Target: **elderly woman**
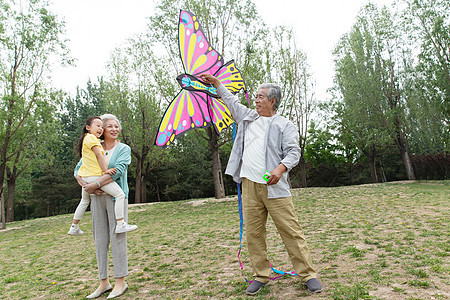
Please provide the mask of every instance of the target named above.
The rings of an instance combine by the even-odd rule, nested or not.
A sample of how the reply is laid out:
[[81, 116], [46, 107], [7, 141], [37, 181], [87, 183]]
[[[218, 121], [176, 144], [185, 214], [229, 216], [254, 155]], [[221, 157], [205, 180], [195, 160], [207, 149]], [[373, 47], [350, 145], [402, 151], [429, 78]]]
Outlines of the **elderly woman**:
[[[109, 194], [102, 194], [97, 183], [85, 184], [79, 175], [77, 175], [80, 164], [80, 162], [75, 169], [74, 175], [75, 175], [79, 184], [89, 193], [96, 195], [91, 195], [91, 208], [93, 228], [100, 282], [99, 287], [91, 294], [85, 298], [91, 299], [96, 298], [112, 289], [108, 276], [108, 260], [109, 244], [111, 244], [116, 285], [107, 298], [108, 299], [116, 298], [124, 293], [128, 288], [124, 279], [128, 274], [127, 245], [127, 237], [126, 233], [114, 233], [116, 224], [115, 209], [114, 210], [115, 202]], [[129, 190], [127, 180], [127, 168], [131, 161], [131, 154], [130, 147], [118, 141], [118, 137], [121, 127], [119, 120], [113, 115], [109, 114], [105, 114], [100, 117], [103, 121], [104, 133], [103, 131], [104, 141], [102, 144], [107, 162], [109, 168], [117, 168], [116, 175], [103, 175], [96, 181], [102, 186], [114, 181], [120, 186], [125, 194], [126, 198], [124, 202], [124, 217], [127, 222], [128, 218], [128, 194]]]

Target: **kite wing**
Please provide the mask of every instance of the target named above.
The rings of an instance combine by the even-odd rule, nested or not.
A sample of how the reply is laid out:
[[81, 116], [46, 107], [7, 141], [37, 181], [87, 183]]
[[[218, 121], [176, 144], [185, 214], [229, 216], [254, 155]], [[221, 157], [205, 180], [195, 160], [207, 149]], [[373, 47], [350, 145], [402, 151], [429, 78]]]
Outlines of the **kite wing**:
[[196, 76], [205, 73], [215, 74], [224, 64], [222, 56], [210, 45], [196, 16], [187, 11], [180, 11], [179, 30], [179, 46], [180, 54], [184, 69], [186, 74], [190, 74]]
[[[231, 93], [236, 94], [242, 89], [246, 90], [245, 82], [240, 72], [236, 67], [233, 60], [232, 60], [220, 68], [214, 75]], [[216, 94], [216, 97], [208, 97], [208, 107], [212, 122], [217, 133], [220, 134], [222, 130], [230, 126], [233, 122], [231, 114], [222, 99], [218, 98]]]
[[208, 112], [207, 103], [203, 94], [182, 89], [179, 93], [172, 101], [165, 112], [159, 127], [155, 143], [157, 146], [166, 147], [173, 143], [174, 139], [181, 134], [182, 134], [191, 129], [209, 127], [211, 124], [211, 120]]
[[230, 92], [234, 94], [238, 93], [241, 89], [246, 90], [246, 86], [245, 81], [240, 72], [235, 65], [234, 60], [231, 60], [218, 70], [214, 75]]
[[217, 133], [220, 134], [222, 130], [232, 125], [234, 121], [233, 120], [231, 114], [229, 110], [221, 98], [218, 98], [207, 96], [208, 110], [211, 117], [212, 123]]

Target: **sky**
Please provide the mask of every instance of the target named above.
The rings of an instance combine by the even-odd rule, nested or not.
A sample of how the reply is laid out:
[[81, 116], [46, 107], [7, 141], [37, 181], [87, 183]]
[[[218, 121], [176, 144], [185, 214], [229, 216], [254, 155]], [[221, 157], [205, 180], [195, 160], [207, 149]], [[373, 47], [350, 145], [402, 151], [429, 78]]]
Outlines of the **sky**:
[[[52, 11], [63, 18], [66, 23], [66, 36], [69, 40], [68, 45], [71, 50], [71, 54], [76, 60], [76, 67], [54, 67], [52, 74], [54, 86], [72, 94], [76, 91], [76, 87], [85, 88], [86, 82], [90, 79], [95, 82], [98, 77], [106, 74], [105, 67], [112, 51], [123, 44], [127, 38], [145, 31], [149, 16], [154, 15], [154, 0], [53, 0]], [[305, 52], [316, 83], [316, 96], [322, 100], [329, 98], [326, 91], [333, 83], [333, 66], [332, 51], [342, 35], [348, 32], [355, 21], [359, 10], [369, 1], [359, 0], [253, 0], [263, 20], [270, 26], [283, 25], [293, 28], [298, 48]], [[371, 0], [378, 5], [390, 5], [394, 0]]]

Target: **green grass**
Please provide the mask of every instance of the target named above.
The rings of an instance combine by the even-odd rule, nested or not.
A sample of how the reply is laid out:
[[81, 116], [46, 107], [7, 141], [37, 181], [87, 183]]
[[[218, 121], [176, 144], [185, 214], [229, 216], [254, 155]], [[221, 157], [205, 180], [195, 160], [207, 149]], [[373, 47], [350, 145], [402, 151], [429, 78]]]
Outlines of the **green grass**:
[[[310, 296], [298, 278], [286, 276], [265, 286], [259, 294], [251, 299], [292, 299], [300, 297], [307, 299], [446, 299], [450, 298], [449, 229], [450, 180], [390, 183], [333, 188], [313, 188], [293, 190], [294, 203], [324, 289], [321, 294]], [[239, 243], [239, 218], [236, 198], [230, 198], [223, 201], [183, 201], [130, 206], [130, 223], [139, 225], [139, 230], [128, 235], [129, 274], [127, 281], [130, 287], [124, 299], [244, 299], [247, 285], [241, 274], [237, 254]], [[10, 223], [5, 230], [0, 232], [0, 299], [82, 299], [97, 287], [98, 279], [91, 220], [88, 212], [81, 225], [86, 234], [77, 238], [66, 235], [73, 215], [67, 215]], [[275, 268], [288, 271], [292, 266], [271, 219], [268, 224], [268, 256]], [[241, 255], [245, 277], [250, 278], [251, 270], [245, 243]]]

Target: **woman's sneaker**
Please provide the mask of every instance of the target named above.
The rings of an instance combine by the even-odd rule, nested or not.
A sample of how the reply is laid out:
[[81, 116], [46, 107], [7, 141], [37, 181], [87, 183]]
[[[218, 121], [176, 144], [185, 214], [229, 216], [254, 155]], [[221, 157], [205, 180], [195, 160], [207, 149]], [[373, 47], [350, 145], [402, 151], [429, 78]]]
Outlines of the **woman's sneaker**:
[[68, 232], [69, 235], [82, 235], [83, 233], [83, 231], [78, 227], [76, 227], [72, 225], [70, 228], [70, 230]]
[[123, 233], [132, 231], [137, 229], [139, 227], [136, 225], [131, 225], [125, 222], [124, 221], [122, 225], [116, 225], [115, 233]]

